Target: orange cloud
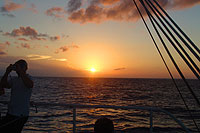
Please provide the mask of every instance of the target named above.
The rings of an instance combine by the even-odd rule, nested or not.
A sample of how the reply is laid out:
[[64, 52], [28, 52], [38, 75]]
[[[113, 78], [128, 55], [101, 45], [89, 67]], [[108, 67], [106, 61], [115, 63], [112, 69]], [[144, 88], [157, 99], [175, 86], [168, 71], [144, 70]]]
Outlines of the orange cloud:
[[34, 13], [37, 14], [38, 12], [37, 8], [36, 8], [35, 4], [31, 3], [33, 4], [30, 4], [30, 7], [26, 7], [27, 5], [26, 6], [26, 2], [25, 0], [21, 0], [24, 2], [22, 4], [16, 3], [11, 0], [5, 0], [5, 4], [1, 7], [0, 8], [0, 14], [1, 12], [3, 16], [14, 17], [16, 16], [10, 13], [13, 11], [16, 11], [21, 9], [25, 9], [29, 10]]
[[19, 41], [30, 41], [25, 38], [18, 38]]
[[21, 47], [24, 48], [30, 49], [31, 48], [29, 44], [25, 43], [21, 43]]
[[36, 30], [30, 27], [20, 27], [19, 29], [15, 29], [8, 35], [16, 37], [17, 36], [31, 36], [36, 37], [38, 34]]
[[17, 10], [24, 8], [24, 4], [18, 4], [14, 2], [7, 2], [5, 5], [0, 8], [0, 11], [3, 12], [9, 12]]
[[69, 17], [68, 19], [73, 22], [78, 22], [83, 23], [90, 22], [94, 22], [98, 23], [104, 20], [105, 20], [105, 12], [104, 14], [103, 8], [100, 7], [95, 5], [92, 5], [90, 6], [86, 9], [81, 9], [77, 11], [72, 13]]
[[61, 52], [65, 52], [69, 50], [71, 48], [79, 48], [79, 46], [74, 44], [68, 46], [66, 45], [61, 47], [55, 51], [55, 54], [58, 54], [61, 50]]
[[25, 4], [20, 4], [13, 2], [9, 0], [5, 0], [5, 4], [1, 7], [0, 8], [0, 12], [2, 16], [4, 16], [11, 17], [12, 18], [16, 16], [10, 13], [10, 12], [14, 11], [19, 10], [25, 7]]
[[64, 58], [61, 59], [59, 58], [55, 58], [51, 56], [45, 55], [29, 54], [31, 55], [27, 55], [27, 58], [30, 60], [47, 60], [51, 61], [49, 60], [53, 61], [57, 61], [64, 62], [68, 60]]
[[27, 57], [31, 60], [37, 60], [50, 59], [52, 57], [50, 56], [42, 55], [30, 54], [32, 55], [27, 55]]
[[70, 47], [75, 48], [79, 48], [79, 46], [74, 44]]
[[[77, 10], [74, 10], [70, 13], [68, 18], [71, 22], [78, 23], [86, 23], [91, 22], [98, 23], [109, 20], [118, 21], [136, 21], [140, 18], [134, 4], [132, 0], [95, 0], [91, 2], [90, 2], [86, 8], [85, 7], [75, 8]], [[163, 8], [164, 7], [166, 9], [181, 9], [191, 7], [195, 5], [200, 4], [200, 0], [160, 0], [159, 2]], [[142, 6], [141, 5], [138, 0], [136, 0], [140, 8], [142, 13], [144, 13], [144, 9], [140, 7]], [[74, 8], [73, 7], [69, 7], [72, 9]]]
[[0, 43], [1, 48], [4, 47], [5, 49], [5, 46], [10, 46], [10, 42], [7, 41], [3, 43]]
[[28, 40], [24, 38], [20, 38], [23, 36], [24, 37], [28, 37], [32, 40], [46, 40], [48, 39], [52, 41], [55, 41], [60, 39], [60, 36], [51, 36], [47, 34], [38, 33], [34, 28], [27, 26], [29, 27], [20, 27], [17, 29], [12, 30], [12, 32], [8, 33], [10, 32], [3, 33], [3, 35], [13, 37], [21, 37], [17, 39], [23, 41], [28, 41]]
[[64, 18], [65, 13], [66, 13], [64, 9], [61, 7], [53, 7], [51, 8], [47, 10], [46, 11], [45, 13], [47, 16], [51, 16], [57, 18]]
[[59, 48], [61, 49], [59, 50], [63, 50], [61, 51], [64, 52], [68, 51], [69, 48], [67, 46], [63, 46]]
[[111, 5], [115, 3], [121, 1], [119, 0], [100, 0], [99, 2], [105, 5]]
[[[107, 20], [124, 21], [133, 21], [138, 19], [139, 17], [139, 16], [131, 0], [126, 0], [120, 1], [116, 0], [112, 1], [108, 0], [99, 0], [99, 1], [94, 4], [95, 3], [91, 3], [86, 9], [82, 8], [80, 10], [73, 12], [69, 15], [68, 19], [73, 22], [83, 23], [92, 22], [99, 23]], [[103, 3], [103, 5], [108, 4], [112, 4], [112, 6], [108, 7], [102, 6]]]
[[58, 54], [61, 50], [61, 52], [65, 52], [69, 50], [69, 47], [67, 46], [63, 46], [61, 47], [55, 51], [55, 54]]
[[6, 41], [5, 43], [0, 43], [0, 45], [10, 46], [10, 42]]
[[10, 46], [10, 42], [7, 41], [3, 43], [0, 43], [0, 57], [2, 55], [6, 55], [8, 53], [5, 52], [6, 48], [6, 46]]

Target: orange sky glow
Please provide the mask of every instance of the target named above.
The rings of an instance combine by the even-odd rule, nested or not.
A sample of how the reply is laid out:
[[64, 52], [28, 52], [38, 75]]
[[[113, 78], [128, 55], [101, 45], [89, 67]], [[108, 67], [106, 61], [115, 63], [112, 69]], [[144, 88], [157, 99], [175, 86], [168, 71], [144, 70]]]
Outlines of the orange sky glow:
[[[1, 23], [0, 30], [0, 73], [3, 74], [7, 66], [13, 63], [19, 59], [26, 59], [29, 65], [29, 73], [34, 76], [46, 76], [69, 77], [105, 77], [128, 78], [169, 78], [169, 75], [144, 26], [131, 0], [126, 0], [122, 1], [118, 0], [97, 0], [95, 4], [86, 0], [82, 1], [78, 0], [74, 2], [71, 0], [59, 0], [61, 1], [49, 0], [38, 1], [30, 0], [4, 0], [0, 2], [0, 19]], [[188, 2], [184, 0], [180, 3], [179, 0], [173, 0], [173, 3], [165, 3], [161, 2], [162, 5], [177, 22], [191, 37], [195, 42], [199, 42], [200, 27], [199, 26], [200, 20], [199, 16], [200, 8], [200, 2], [195, 0]], [[194, 78], [194, 76], [186, 66], [182, 64], [181, 68], [188, 78]], [[172, 64], [170, 63], [169, 58], [166, 58], [173, 73], [179, 77]], [[177, 60], [181, 63], [183, 60]], [[163, 54], [167, 57], [166, 53]], [[145, 19], [149, 22], [147, 18]]]

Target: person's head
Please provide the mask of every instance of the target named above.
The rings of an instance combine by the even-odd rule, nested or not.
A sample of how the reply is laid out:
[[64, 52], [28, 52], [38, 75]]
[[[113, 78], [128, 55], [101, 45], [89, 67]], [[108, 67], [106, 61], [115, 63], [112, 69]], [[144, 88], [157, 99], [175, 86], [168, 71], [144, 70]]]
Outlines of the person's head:
[[114, 127], [113, 123], [110, 119], [103, 117], [99, 119], [95, 122], [94, 131], [94, 133], [114, 133]]
[[19, 65], [21, 69], [25, 72], [27, 71], [28, 67], [28, 65], [26, 61], [21, 59], [22, 60], [18, 60], [17, 63], [16, 61], [14, 65]]

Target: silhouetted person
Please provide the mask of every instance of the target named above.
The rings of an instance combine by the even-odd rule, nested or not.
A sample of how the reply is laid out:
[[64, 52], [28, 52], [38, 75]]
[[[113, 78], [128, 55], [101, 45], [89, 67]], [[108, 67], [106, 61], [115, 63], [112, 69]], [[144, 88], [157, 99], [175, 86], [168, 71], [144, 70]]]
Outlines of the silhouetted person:
[[[29, 76], [26, 72], [28, 68], [27, 64], [25, 60], [18, 60], [14, 65], [10, 64], [7, 68], [5, 73], [2, 78], [0, 84], [1, 87], [6, 88], [11, 88], [11, 92], [10, 101], [8, 105], [8, 110], [7, 114], [0, 122], [0, 131], [16, 133], [20, 133], [22, 130], [25, 123], [27, 122], [29, 113], [30, 98], [31, 96], [33, 86], [33, 82], [31, 76]], [[8, 80], [8, 76], [11, 71], [16, 71], [18, 77], [14, 77]]]
[[103, 117], [99, 119], [95, 122], [94, 129], [94, 133], [114, 133], [114, 127], [113, 123], [110, 119]]

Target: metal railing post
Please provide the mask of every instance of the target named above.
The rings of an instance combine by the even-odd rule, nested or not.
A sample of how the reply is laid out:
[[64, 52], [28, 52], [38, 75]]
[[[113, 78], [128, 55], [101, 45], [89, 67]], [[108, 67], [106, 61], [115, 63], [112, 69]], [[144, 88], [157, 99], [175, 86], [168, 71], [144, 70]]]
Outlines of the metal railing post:
[[153, 133], [153, 112], [151, 108], [150, 113], [150, 133]]
[[[39, 102], [37, 104], [38, 107], [42, 106], [46, 107], [47, 105], [52, 106], [59, 106], [64, 107], [68, 109], [70, 108], [71, 110], [73, 107], [73, 132], [75, 133], [76, 131], [76, 108], [77, 108], [81, 109], [80, 108], [84, 109], [83, 108], [87, 109], [92, 108], [96, 108], [113, 109], [121, 109], [128, 110], [126, 109], [141, 110], [145, 110], [150, 112], [150, 132], [153, 132], [153, 112], [162, 112], [164, 113], [174, 120], [178, 125], [182, 127], [182, 129], [188, 133], [190, 133], [190, 130], [179, 120], [172, 114], [169, 112], [160, 108], [152, 107], [148, 107], [132, 106], [118, 106], [102, 105], [89, 105], [73, 104], [65, 104], [51, 103], [47, 103], [49, 104], [45, 103]], [[0, 101], [0, 103], [4, 104], [8, 104], [8, 102], [6, 101]]]
[[73, 133], [77, 132], [76, 131], [76, 107], [73, 107]]

